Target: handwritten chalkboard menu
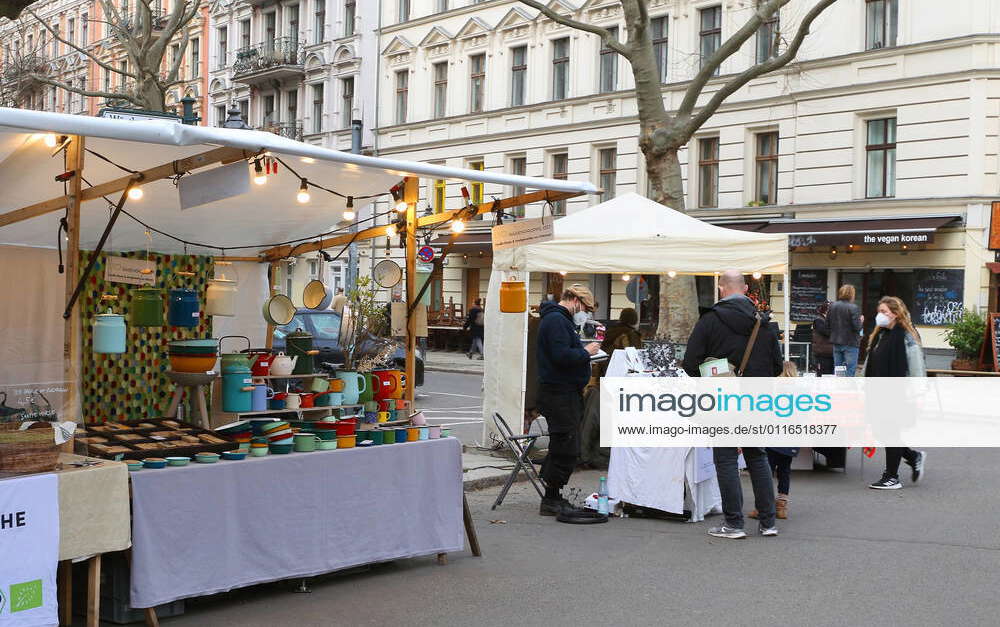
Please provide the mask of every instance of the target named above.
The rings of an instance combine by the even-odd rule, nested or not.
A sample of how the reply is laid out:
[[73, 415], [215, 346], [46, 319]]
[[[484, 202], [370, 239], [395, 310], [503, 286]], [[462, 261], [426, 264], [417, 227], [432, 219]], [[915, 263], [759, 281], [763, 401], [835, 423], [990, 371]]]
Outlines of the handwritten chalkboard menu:
[[801, 322], [811, 322], [815, 317], [818, 307], [827, 301], [827, 270], [793, 270], [791, 276], [791, 289], [790, 298], [791, 304], [790, 317], [792, 321]]
[[961, 318], [964, 307], [964, 269], [934, 269], [932, 270], [918, 270], [915, 274], [914, 299], [912, 315], [915, 323], [921, 325], [941, 326], [949, 324]]
[[1000, 314], [993, 314], [989, 316], [989, 321], [992, 327], [992, 345], [991, 347], [993, 352], [992, 359], [992, 365], [995, 372], [1000, 372]]

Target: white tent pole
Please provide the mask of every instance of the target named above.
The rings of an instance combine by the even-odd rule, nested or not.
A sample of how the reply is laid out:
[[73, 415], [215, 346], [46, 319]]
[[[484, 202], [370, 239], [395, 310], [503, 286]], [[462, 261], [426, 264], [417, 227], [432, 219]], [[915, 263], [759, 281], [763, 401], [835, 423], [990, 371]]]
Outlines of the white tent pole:
[[[790, 343], [791, 339], [790, 316], [790, 293], [791, 287], [789, 279], [790, 275], [787, 269], [783, 276], [784, 283], [783, 288], [784, 314], [785, 344], [785, 361], [790, 360]], [[806, 367], [808, 370], [808, 363]]]

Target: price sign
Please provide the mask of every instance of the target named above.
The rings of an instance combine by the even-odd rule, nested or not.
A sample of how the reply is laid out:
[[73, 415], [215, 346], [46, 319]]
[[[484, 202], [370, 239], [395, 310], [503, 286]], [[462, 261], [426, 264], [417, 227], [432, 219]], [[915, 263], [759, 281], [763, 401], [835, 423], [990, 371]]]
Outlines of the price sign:
[[431, 262], [435, 256], [435, 252], [433, 248], [429, 246], [423, 246], [417, 250], [417, 256], [421, 261], [426, 262]]

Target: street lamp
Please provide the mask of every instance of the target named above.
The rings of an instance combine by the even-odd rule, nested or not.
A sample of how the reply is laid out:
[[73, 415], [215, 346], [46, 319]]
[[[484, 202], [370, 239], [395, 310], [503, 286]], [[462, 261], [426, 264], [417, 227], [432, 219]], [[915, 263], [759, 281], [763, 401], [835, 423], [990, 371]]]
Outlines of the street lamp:
[[237, 104], [233, 103], [227, 111], [227, 118], [223, 125], [224, 128], [247, 130], [251, 129], [242, 117], [241, 112]]

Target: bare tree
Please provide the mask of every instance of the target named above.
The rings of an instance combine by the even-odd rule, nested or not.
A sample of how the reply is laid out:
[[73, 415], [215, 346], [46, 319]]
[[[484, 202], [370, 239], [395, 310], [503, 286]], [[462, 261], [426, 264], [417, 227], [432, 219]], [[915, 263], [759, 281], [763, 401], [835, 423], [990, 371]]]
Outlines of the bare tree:
[[[31, 7], [26, 8], [21, 16], [29, 15], [49, 32], [53, 38], [87, 57], [103, 69], [120, 77], [116, 90], [86, 89], [54, 78], [46, 71], [35, 71], [28, 74], [32, 80], [84, 96], [127, 101], [137, 108], [154, 111], [166, 111], [166, 94], [170, 88], [183, 82], [179, 77], [179, 72], [189, 38], [188, 25], [196, 15], [200, 4], [199, 0], [177, 0], [167, 15], [152, 5], [151, 0], [136, 0], [133, 13], [125, 12], [110, 0], [98, 0], [105, 20], [90, 20], [105, 24], [108, 34], [116, 39], [128, 63], [126, 68], [117, 67], [86, 48], [61, 36], [57, 29], [40, 18]], [[167, 67], [166, 52], [175, 41], [178, 47], [176, 56]]]
[[[612, 49], [629, 61], [633, 72], [640, 125], [639, 145], [645, 158], [646, 169], [655, 201], [682, 212], [686, 207], [678, 152], [729, 96], [754, 79], [783, 67], [795, 58], [814, 20], [837, 0], [811, 0], [812, 6], [803, 17], [792, 37], [773, 50], [769, 58], [752, 66], [730, 78], [700, 107], [696, 105], [705, 87], [726, 59], [737, 53], [765, 22], [792, 0], [757, 0], [751, 17], [712, 54], [700, 60], [700, 68], [687, 86], [681, 103], [676, 111], [668, 111], [664, 105], [663, 92], [651, 35], [647, 0], [620, 0], [625, 16], [627, 38], [624, 43], [617, 40], [608, 29], [571, 19], [536, 0], [518, 0], [539, 11], [554, 22], [599, 36], [605, 47]], [[679, 275], [674, 278], [661, 275], [658, 337], [686, 338], [697, 319], [697, 296], [693, 277]]]

